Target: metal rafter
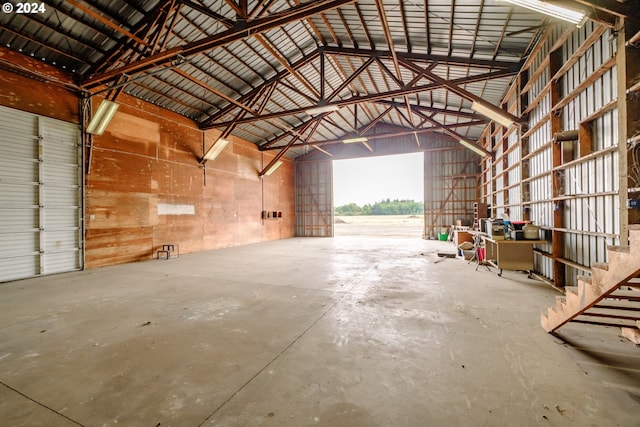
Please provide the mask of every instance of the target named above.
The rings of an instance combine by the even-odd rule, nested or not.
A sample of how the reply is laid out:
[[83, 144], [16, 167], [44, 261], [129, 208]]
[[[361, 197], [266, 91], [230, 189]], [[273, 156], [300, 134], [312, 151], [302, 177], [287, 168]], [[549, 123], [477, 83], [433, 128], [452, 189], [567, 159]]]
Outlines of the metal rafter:
[[401, 60], [403, 64], [408, 68], [416, 70], [418, 72], [422, 72], [431, 80], [435, 83], [438, 83], [445, 87], [450, 91], [468, 100], [477, 102], [499, 114], [507, 117], [515, 123], [521, 124], [526, 123], [526, 120], [516, 117], [510, 113], [486, 101], [480, 97], [460, 87], [452, 81], [444, 79], [436, 75], [432, 72], [421, 68], [415, 64], [405, 60]]
[[[343, 26], [351, 43], [356, 49], [358, 48], [358, 44], [352, 32], [350, 27], [347, 22], [343, 12], [339, 9], [338, 8], [337, 12]], [[340, 47], [342, 47], [342, 43], [340, 40], [340, 42], [336, 44]]]
[[12, 29], [0, 23], [0, 28], [3, 32], [7, 32], [24, 39], [51, 50], [72, 60], [80, 64], [93, 65], [85, 59], [74, 55], [70, 53], [54, 47], [48, 45], [43, 41], [37, 40], [31, 37], [26, 36], [22, 34], [15, 29]]
[[365, 34], [366, 38], [369, 43], [371, 50], [375, 50], [375, 44], [373, 43], [373, 39], [370, 34], [366, 21], [361, 10], [359, 6], [359, 3], [355, 3], [354, 6], [361, 25]]
[[186, 79], [198, 85], [219, 97], [220, 97], [240, 108], [254, 115], [258, 114], [250, 108], [244, 104], [235, 100], [234, 98], [227, 95], [210, 85], [194, 77], [188, 73], [178, 68], [174, 68], [172, 71], [180, 75]]
[[65, 4], [64, 2], [60, 4], [56, 4], [49, 0], [42, 1], [48, 6], [46, 7], [61, 13], [70, 18], [79, 22], [87, 27], [91, 28], [102, 36], [112, 40], [117, 41], [117, 38], [113, 36], [113, 33], [101, 30], [103, 28], [96, 28], [95, 21], [87, 19], [86, 15], [77, 9], [72, 7], [64, 8]]
[[79, 2], [75, 0], [64, 0], [68, 3], [76, 7], [81, 10], [88, 15], [105, 25], [133, 40], [140, 44], [145, 46], [149, 46], [146, 41], [141, 39], [135, 35], [109, 20], [105, 18], [88, 7]]
[[268, 50], [271, 54], [285, 69], [301, 83], [313, 94], [317, 97], [320, 96], [315, 87], [312, 86], [296, 69], [292, 67], [287, 59], [270, 43], [266, 39], [266, 38], [259, 34], [254, 35], [254, 37], [264, 48]]
[[[468, 119], [478, 120], [486, 124], [489, 120], [485, 118], [477, 113], [472, 113], [444, 108], [438, 108], [430, 106], [427, 106], [412, 104], [410, 108], [414, 111], [419, 111], [432, 113], [434, 116], [440, 114], [440, 115], [451, 116]], [[374, 103], [387, 106], [404, 106], [404, 104], [391, 100], [381, 100]]]
[[[476, 24], [474, 30], [474, 35], [470, 49], [469, 58], [472, 59], [475, 53], [475, 47], [478, 36], [480, 26], [483, 12], [484, 8], [484, 0], [480, 1], [478, 16], [476, 22]], [[495, 56], [492, 58], [495, 59]]]
[[[493, 60], [472, 59], [467, 57], [425, 54], [414, 52], [410, 53], [400, 52], [395, 52], [397, 59], [406, 59], [418, 62], [438, 63], [442, 65], [456, 65], [460, 66], [489, 69], [519, 71], [522, 65], [520, 60], [510, 62]], [[330, 54], [342, 55], [356, 57], [369, 57], [374, 56], [383, 59], [389, 59], [393, 57], [391, 52], [387, 50], [361, 49], [343, 47], [325, 46], [325, 51]]]
[[343, 82], [340, 86], [333, 91], [334, 92], [325, 99], [328, 101], [330, 101], [340, 94], [347, 86], [351, 85], [352, 82], [361, 75], [364, 70], [366, 69], [374, 62], [375, 58], [371, 57], [346, 79]]
[[[213, 127], [209, 125], [224, 116], [231, 113], [236, 106], [232, 104], [230, 104], [219, 111], [205, 119], [201, 123], [201, 128]], [[260, 90], [261, 86], [268, 85], [272, 83], [280, 81], [290, 74], [285, 70], [266, 81], [262, 85], [255, 88], [238, 99], [239, 102], [243, 103], [252, 96], [253, 93]], [[307, 57], [304, 57], [292, 65], [292, 68], [296, 70], [306, 65], [317, 58], [320, 52], [316, 51]]]
[[424, 7], [425, 29], [425, 42], [427, 49], [427, 54], [431, 54], [431, 42], [430, 38], [429, 17], [429, 0], [424, 0]]
[[[428, 78], [435, 82], [429, 84], [404, 88], [362, 96], [355, 96], [348, 99], [337, 101], [329, 104], [342, 107], [359, 103], [390, 99], [401, 96], [443, 88], [447, 88], [451, 90], [456, 90], [466, 94], [469, 99], [475, 99], [484, 104], [493, 105], [457, 86], [460, 85], [476, 82], [488, 79], [500, 78], [514, 75], [514, 72], [499, 71], [483, 74], [470, 76], [449, 81], [445, 80], [422, 68], [405, 60], [401, 60], [406, 67], [426, 72]], [[260, 115], [251, 118], [243, 119], [242, 123], [248, 123], [253, 121], [268, 120], [278, 117], [303, 114], [308, 107], [300, 108]], [[209, 121], [207, 125], [204, 124], [200, 127], [204, 129], [226, 126], [229, 122], [216, 123]], [[510, 115], [517, 123], [523, 120], [514, 117], [497, 107], [492, 107], [502, 114]]]
[[[99, 52], [99, 53], [106, 54], [106, 51], [99, 47], [92, 46], [87, 42], [78, 38], [72, 34], [69, 30], [64, 28], [59, 21], [58, 25], [53, 25], [47, 22], [44, 17], [39, 14], [32, 14], [30, 18], [31, 19], [39, 23], [43, 27], [47, 28], [52, 31], [59, 34], [68, 39], [71, 40], [86, 49], [86, 48], [93, 49]], [[105, 35], [108, 37], [113, 39], [111, 35]], [[21, 35], [16, 32], [15, 31], [14, 34]], [[84, 24], [90, 26], [92, 24]], [[34, 32], [34, 37], [36, 34]]]
[[449, 24], [448, 41], [448, 56], [452, 56], [453, 42], [453, 32], [455, 9], [455, 0], [451, 1], [450, 17], [448, 20]]
[[[404, 136], [412, 136], [413, 134], [440, 133], [444, 133], [443, 127], [449, 131], [455, 128], [473, 126], [478, 125], [475, 122], [461, 123], [444, 126], [436, 122], [438, 124], [429, 128], [415, 129], [407, 129], [400, 131], [367, 135], [369, 142], [382, 139], [393, 139]], [[321, 141], [316, 141], [294, 145], [291, 146], [300, 147], [310, 145], [319, 146], [323, 146], [337, 144], [343, 144], [343, 138], [334, 139]], [[281, 146], [271, 146], [266, 148], [260, 147], [261, 151], [278, 150], [284, 148]], [[448, 133], [447, 136], [452, 137]]]
[[207, 8], [193, 1], [189, 0], [179, 0], [182, 4], [194, 10], [219, 22], [228, 28], [232, 28], [234, 25], [234, 21]]
[[430, 116], [426, 115], [419, 111], [415, 113], [425, 120], [429, 122], [434, 126], [442, 130], [446, 134], [457, 140], [465, 139], [463, 136], [456, 132], [451, 129], [451, 126], [447, 126], [442, 124]]
[[[259, 177], [264, 176], [266, 171], [270, 169], [272, 165], [276, 163], [295, 143], [298, 139], [302, 139], [302, 135], [296, 133], [296, 136], [284, 147], [281, 150], [268, 164], [260, 173], [259, 171]], [[309, 135], [305, 138], [304, 142], [306, 144], [315, 131], [320, 123], [320, 119], [313, 119], [306, 123], [304, 129], [302, 133], [308, 129], [313, 124], [313, 128]]]
[[[326, 40], [313, 21], [310, 17], [306, 19], [307, 23], [311, 28], [321, 45], [325, 45], [327, 44]], [[337, 37], [324, 13], [321, 13], [320, 16], [326, 28], [328, 29], [334, 40], [337, 43], [339, 39]], [[293, 0], [295, 5], [300, 5], [300, 0]]]
[[[99, 73], [104, 71], [123, 59], [128, 54], [137, 54], [142, 55], [145, 51], [148, 45], [140, 47], [136, 40], [131, 38], [122, 38], [119, 42], [100, 62], [88, 70], [87, 74]], [[152, 28], [152, 25], [161, 14], [167, 5], [161, 2], [143, 19], [132, 29], [132, 33], [139, 34], [143, 37], [147, 37]]]
[[412, 43], [410, 37], [406, 12], [405, 8], [404, 1], [398, 0], [400, 11], [403, 28], [403, 31], [405, 39], [406, 49], [409, 54], [412, 50]]
[[181, 58], [186, 58], [202, 52], [253, 36], [324, 11], [334, 9], [352, 3], [357, 0], [317, 0], [290, 9], [268, 18], [260, 18], [247, 22], [246, 26], [227, 30], [210, 37], [205, 38], [169, 49], [110, 71], [90, 77], [83, 82], [83, 86], [88, 89], [110, 82], [124, 74], [132, 75], [149, 69], [168, 64]]

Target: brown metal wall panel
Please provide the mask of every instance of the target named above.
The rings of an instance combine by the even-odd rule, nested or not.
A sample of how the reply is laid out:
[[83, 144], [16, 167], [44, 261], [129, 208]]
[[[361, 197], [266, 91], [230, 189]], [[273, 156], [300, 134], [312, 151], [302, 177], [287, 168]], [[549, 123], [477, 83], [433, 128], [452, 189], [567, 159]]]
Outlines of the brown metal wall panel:
[[333, 161], [312, 161], [310, 162], [297, 162], [295, 167], [296, 173], [295, 185], [296, 189], [296, 216], [297, 220], [296, 235], [300, 237], [333, 237], [334, 231], [333, 198]]
[[424, 212], [425, 224], [423, 238], [437, 238], [442, 228], [447, 228], [455, 224], [457, 220], [473, 221], [474, 203], [476, 202], [477, 178], [480, 172], [479, 168], [480, 158], [471, 151], [451, 142], [446, 143], [442, 142], [440, 148], [450, 147], [450, 149], [440, 150], [426, 150], [424, 154], [424, 197], [425, 203]]
[[[197, 163], [203, 152], [202, 134], [193, 124], [159, 108], [151, 114], [143, 109], [121, 105], [123, 115], [103, 137], [95, 138], [92, 171], [88, 177], [87, 212], [90, 218], [87, 229], [87, 266], [93, 266], [120, 262], [124, 260], [149, 259], [162, 244], [179, 243], [181, 253], [199, 251], [289, 237], [294, 236], [293, 184], [291, 163], [285, 159], [284, 165], [272, 174], [260, 180], [257, 173], [272, 157], [261, 154], [253, 144], [231, 137], [232, 144], [225, 149], [217, 159], [209, 161], [203, 169]], [[283, 212], [281, 219], [262, 220], [263, 210]], [[216, 141], [217, 134], [214, 130], [205, 134], [204, 144], [207, 148]], [[93, 233], [107, 228], [120, 231], [106, 235]], [[120, 234], [140, 234], [140, 239], [131, 239]], [[122, 242], [114, 245], [113, 240]], [[123, 250], [130, 256], [122, 255]]]
[[[183, 253], [290, 237], [295, 233], [293, 164], [285, 158], [283, 167], [261, 181], [258, 177], [263, 155], [253, 144], [236, 139], [216, 161], [208, 162], [206, 171], [197, 164], [203, 153], [203, 137], [194, 122], [156, 106], [123, 94], [117, 99], [121, 106], [107, 132], [94, 140], [90, 174], [86, 175], [85, 225], [86, 268], [153, 258], [155, 250], [164, 243], [178, 243]], [[0, 71], [1, 80], [13, 82], [13, 87], [0, 85], [0, 104], [22, 108], [51, 117], [77, 123], [79, 99], [72, 92], [5, 71]], [[184, 205], [193, 207], [195, 215], [157, 214], [161, 203], [168, 205]], [[266, 209], [283, 212], [282, 219], [263, 221], [261, 213]], [[45, 69], [49, 66], [26, 58], [27, 65]], [[215, 139], [215, 131], [209, 131], [206, 140], [210, 145]], [[273, 154], [264, 154], [264, 165], [272, 158]], [[19, 268], [40, 268], [34, 263]], [[69, 237], [59, 236], [61, 242]]]

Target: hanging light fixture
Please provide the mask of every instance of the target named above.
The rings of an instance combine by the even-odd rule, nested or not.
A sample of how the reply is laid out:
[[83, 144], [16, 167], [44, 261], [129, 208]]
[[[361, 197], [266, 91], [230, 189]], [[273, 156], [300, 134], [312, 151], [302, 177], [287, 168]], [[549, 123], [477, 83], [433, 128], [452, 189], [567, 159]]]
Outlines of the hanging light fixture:
[[215, 160], [219, 155], [225, 148], [229, 143], [229, 141], [225, 139], [218, 139], [206, 153], [203, 157], [203, 159], [210, 160]]
[[262, 175], [264, 176], [268, 176], [270, 175], [283, 164], [283, 162], [279, 160], [274, 163], [266, 170], [264, 172]]
[[496, 111], [488, 107], [487, 106], [476, 101], [473, 101], [471, 108], [475, 111], [496, 122], [506, 127], [510, 127], [514, 122], [508, 117], [504, 115], [500, 114]]
[[101, 103], [93, 117], [91, 119], [85, 131], [90, 134], [98, 135], [102, 135], [105, 131], [110, 122], [115, 114], [120, 104], [112, 101], [105, 100]]
[[314, 116], [324, 113], [336, 111], [340, 108], [338, 105], [332, 104], [319, 104], [318, 106], [310, 108], [304, 111], [309, 115]]
[[355, 136], [357, 137], [347, 138], [342, 141], [342, 142], [347, 144], [352, 143], [358, 143], [367, 142], [368, 140], [368, 138], [363, 136]]
[[485, 150], [483, 148], [472, 142], [464, 140], [465, 139], [460, 139], [459, 142], [462, 145], [480, 155], [484, 157], [485, 156], [490, 155], [492, 154]]
[[580, 29], [588, 19], [588, 17], [585, 12], [567, 8], [567, 7], [557, 5], [555, 2], [540, 0], [503, 0], [508, 2], [546, 15], [569, 22], [575, 25]]

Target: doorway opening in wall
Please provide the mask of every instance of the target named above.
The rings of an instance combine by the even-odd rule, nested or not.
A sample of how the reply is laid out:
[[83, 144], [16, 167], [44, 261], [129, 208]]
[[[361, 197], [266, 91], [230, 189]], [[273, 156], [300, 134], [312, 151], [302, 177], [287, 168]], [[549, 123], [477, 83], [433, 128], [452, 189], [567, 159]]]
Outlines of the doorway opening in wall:
[[421, 238], [424, 230], [424, 177], [423, 152], [415, 153], [361, 158], [333, 161], [334, 236], [361, 236], [365, 235], [380, 236]]

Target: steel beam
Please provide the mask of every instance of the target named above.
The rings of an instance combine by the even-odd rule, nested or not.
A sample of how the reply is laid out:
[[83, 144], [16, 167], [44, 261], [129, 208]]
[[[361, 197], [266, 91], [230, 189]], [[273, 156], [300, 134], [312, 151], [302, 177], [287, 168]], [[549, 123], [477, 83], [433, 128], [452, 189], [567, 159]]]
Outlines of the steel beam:
[[212, 36], [178, 46], [147, 57], [135, 62], [104, 73], [92, 76], [85, 80], [81, 85], [87, 90], [114, 80], [124, 74], [133, 75], [149, 69], [168, 64], [179, 59], [188, 57], [265, 32], [325, 11], [330, 10], [352, 3], [357, 0], [318, 0], [291, 8], [276, 15], [247, 22], [245, 26], [241, 26], [224, 31]]
[[[426, 85], [404, 88], [370, 95], [350, 97], [351, 98], [330, 103], [330, 105], [336, 105], [340, 107], [368, 102], [392, 99], [395, 97], [399, 97], [420, 92], [433, 90], [446, 87], [445, 83], [432, 83]], [[460, 85], [489, 79], [506, 77], [515, 74], [514, 72], [499, 71], [484, 74], [460, 78], [446, 82], [453, 85]], [[240, 123], [249, 123], [254, 121], [269, 120], [279, 117], [304, 114], [308, 107], [294, 109], [260, 115], [250, 118], [243, 119]], [[208, 129], [216, 127], [226, 127], [231, 122], [219, 122], [201, 126], [202, 129]]]

